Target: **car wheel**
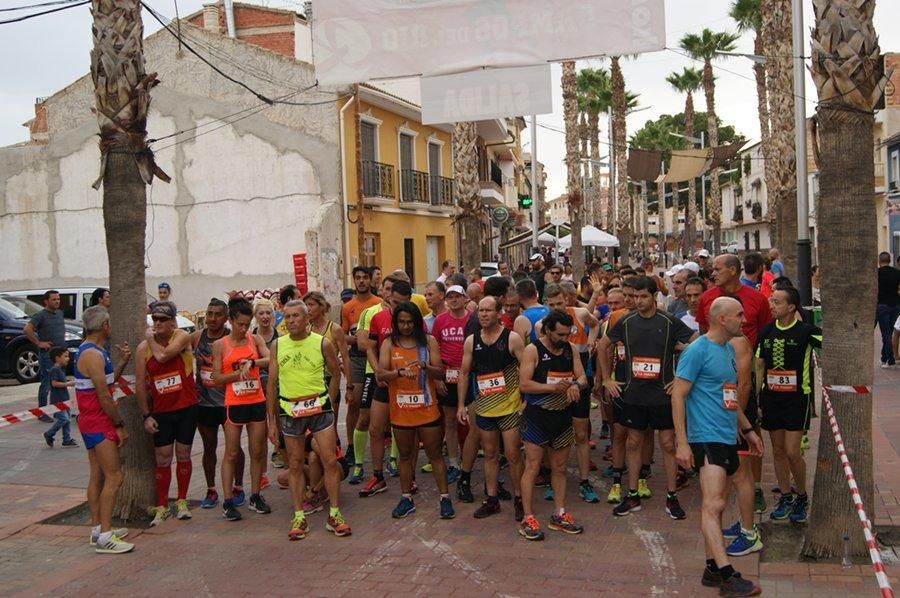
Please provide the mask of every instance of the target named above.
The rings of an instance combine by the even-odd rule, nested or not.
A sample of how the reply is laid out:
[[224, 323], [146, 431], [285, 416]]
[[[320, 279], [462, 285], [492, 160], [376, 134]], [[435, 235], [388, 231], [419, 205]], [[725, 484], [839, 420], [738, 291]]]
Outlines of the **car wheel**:
[[40, 362], [38, 352], [36, 348], [30, 345], [25, 345], [16, 351], [13, 358], [13, 368], [16, 379], [23, 384], [33, 383], [39, 381], [40, 377]]

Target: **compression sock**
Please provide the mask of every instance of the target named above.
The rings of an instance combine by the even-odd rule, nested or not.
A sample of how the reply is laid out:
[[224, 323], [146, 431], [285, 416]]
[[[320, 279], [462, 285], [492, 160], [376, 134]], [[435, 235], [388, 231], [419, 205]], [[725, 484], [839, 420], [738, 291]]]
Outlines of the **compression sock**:
[[390, 451], [390, 458], [396, 461], [399, 457], [399, 451], [397, 442], [392, 430], [391, 435], [392, 433], [392, 439]]
[[180, 500], [186, 499], [190, 483], [192, 471], [192, 461], [185, 461], [183, 462], [177, 462], [176, 469], [176, 476], [178, 493], [176, 497]]
[[354, 464], [360, 468], [363, 464], [363, 460], [368, 439], [369, 434], [368, 431], [362, 431], [356, 428], [353, 433], [354, 459]]
[[163, 467], [157, 466], [155, 475], [157, 502], [157, 506], [167, 507], [168, 503], [168, 493], [171, 481], [171, 466], [167, 466]]

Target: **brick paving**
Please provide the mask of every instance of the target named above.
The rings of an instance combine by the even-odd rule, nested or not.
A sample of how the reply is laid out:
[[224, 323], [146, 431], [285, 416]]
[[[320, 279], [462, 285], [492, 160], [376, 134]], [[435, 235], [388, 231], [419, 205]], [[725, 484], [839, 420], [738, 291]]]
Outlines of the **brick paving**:
[[[574, 476], [570, 476], [567, 500], [570, 512], [587, 529], [582, 536], [570, 536], [548, 530], [545, 542], [529, 543], [518, 536], [509, 502], [501, 514], [478, 522], [471, 515], [477, 505], [456, 504], [457, 519], [443, 522], [437, 516], [437, 494], [430, 474], [418, 474], [417, 513], [402, 521], [391, 520], [390, 512], [399, 496], [397, 479], [388, 479], [389, 492], [366, 499], [356, 498], [356, 487], [342, 485], [343, 512], [355, 531], [350, 538], [336, 538], [324, 530], [325, 512], [310, 516], [311, 534], [301, 542], [286, 541], [290, 507], [288, 495], [274, 485], [264, 493], [274, 510], [270, 516], [257, 515], [242, 507], [243, 522], [225, 522], [219, 509], [194, 509], [192, 521], [169, 520], [156, 529], [131, 531], [137, 547], [132, 555], [98, 556], [88, 548], [86, 526], [50, 525], [38, 522], [82, 503], [88, 467], [83, 450], [47, 449], [39, 436], [45, 425], [29, 421], [0, 430], [0, 488], [6, 498], [0, 516], [0, 595], [84, 595], [111, 591], [142, 595], [229, 595], [252, 594], [322, 596], [411, 594], [472, 596], [595, 595], [599, 593], [641, 596], [657, 594], [715, 596], [716, 591], [699, 586], [704, 549], [698, 527], [699, 490], [696, 480], [679, 495], [689, 519], [675, 522], [664, 513], [664, 487], [660, 456], [649, 484], [654, 493], [641, 512], [617, 520], [606, 503], [588, 505], [577, 498]], [[735, 559], [736, 568], [762, 585], [765, 595], [804, 596], [874, 595], [878, 590], [867, 562], [844, 568], [838, 563], [760, 562], [759, 553]], [[876, 525], [900, 524], [900, 371], [875, 370]], [[191, 498], [200, 498], [205, 486], [200, 465], [201, 444], [198, 437], [194, 452], [194, 475]], [[552, 508], [537, 490], [535, 512], [544, 525]], [[768, 489], [775, 480], [769, 457], [765, 462], [763, 487]], [[810, 464], [814, 465], [819, 425], [813, 425]], [[476, 496], [482, 491], [480, 466], [473, 475]], [[594, 477], [598, 492], [605, 496], [609, 481]], [[26, 404], [24, 400], [2, 401], [4, 410]], [[888, 571], [896, 589], [898, 566], [888, 563]], [[733, 504], [725, 516], [729, 521], [736, 517]], [[9, 395], [11, 387], [2, 388], [0, 395]], [[592, 454], [601, 464], [599, 449]]]

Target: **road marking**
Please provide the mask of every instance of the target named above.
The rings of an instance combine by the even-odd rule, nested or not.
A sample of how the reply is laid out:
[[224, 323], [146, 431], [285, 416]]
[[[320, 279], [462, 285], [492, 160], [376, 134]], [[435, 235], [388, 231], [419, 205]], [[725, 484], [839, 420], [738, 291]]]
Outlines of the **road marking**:
[[675, 565], [662, 534], [658, 532], [645, 530], [638, 525], [632, 518], [630, 522], [634, 532], [641, 541], [648, 553], [651, 567], [656, 575], [662, 578], [666, 583], [676, 582]]

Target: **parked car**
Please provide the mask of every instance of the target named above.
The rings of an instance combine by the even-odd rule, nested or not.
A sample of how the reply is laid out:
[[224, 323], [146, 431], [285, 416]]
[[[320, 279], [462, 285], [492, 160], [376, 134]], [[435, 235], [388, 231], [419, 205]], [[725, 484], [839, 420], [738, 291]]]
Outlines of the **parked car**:
[[733, 241], [723, 248], [723, 252], [735, 255], [737, 255], [739, 250], [737, 241]]
[[498, 262], [481, 262], [480, 267], [482, 278], [486, 279], [495, 276], [499, 276], [499, 271]]
[[[84, 310], [90, 306], [91, 296], [96, 287], [64, 287], [54, 289], [60, 292], [61, 304], [60, 308], [63, 312], [65, 317], [80, 322]], [[49, 289], [29, 289], [27, 290], [2, 291], [3, 294], [18, 297], [26, 298], [40, 306], [43, 302], [43, 295]], [[196, 328], [193, 321], [178, 315], [177, 320], [178, 327], [188, 332], [193, 332]], [[156, 299], [150, 295], [146, 294], [148, 305]], [[149, 314], [147, 320], [148, 327], [152, 324]]]
[[[31, 316], [40, 311], [42, 307], [22, 297], [0, 295], [0, 375], [14, 375], [19, 382], [25, 384], [39, 381], [40, 371], [38, 349], [24, 334], [25, 325], [30, 321]], [[76, 351], [83, 338], [83, 328], [81, 323], [66, 318], [66, 330], [65, 339], [67, 348], [71, 354]]]

